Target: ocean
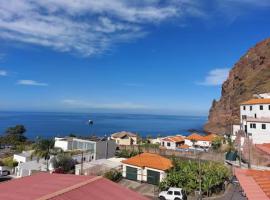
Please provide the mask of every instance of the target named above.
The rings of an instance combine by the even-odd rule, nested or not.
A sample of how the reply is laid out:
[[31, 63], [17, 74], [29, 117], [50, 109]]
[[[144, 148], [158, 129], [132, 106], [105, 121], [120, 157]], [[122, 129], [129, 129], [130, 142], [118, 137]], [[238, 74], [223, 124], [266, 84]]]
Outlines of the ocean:
[[[189, 129], [198, 130], [203, 130], [203, 125], [208, 118], [204, 116], [200, 117], [196, 116], [180, 116], [158, 115], [134, 114], [117, 114], [91, 113], [56, 113], [34, 112], [0, 112], [0, 134], [3, 134], [7, 128], [19, 124], [26, 126], [27, 131], [25, 134], [28, 138], [33, 140], [38, 136], [45, 138], [49, 138], [57, 136], [65, 136], [71, 133], [82, 136], [86, 136], [94, 134], [98, 136], [107, 136], [115, 132], [122, 131], [129, 131], [137, 133], [144, 137], [150, 135], [153, 137], [159, 135], [163, 136], [179, 134], [185, 135], [189, 134]], [[88, 120], [93, 120], [93, 126], [88, 126]]]

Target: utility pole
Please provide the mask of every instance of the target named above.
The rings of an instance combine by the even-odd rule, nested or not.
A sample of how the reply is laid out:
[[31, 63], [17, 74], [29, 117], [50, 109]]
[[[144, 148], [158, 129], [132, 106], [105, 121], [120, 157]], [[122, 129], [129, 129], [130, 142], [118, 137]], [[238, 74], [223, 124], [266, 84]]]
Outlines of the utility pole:
[[249, 135], [249, 133], [247, 138], [248, 140], [248, 155], [249, 159], [248, 166], [249, 170], [251, 167], [251, 147], [252, 149], [250, 142]]
[[83, 156], [84, 158], [84, 153], [82, 149], [81, 154], [81, 170], [80, 175], [83, 175], [83, 165], [84, 160]]

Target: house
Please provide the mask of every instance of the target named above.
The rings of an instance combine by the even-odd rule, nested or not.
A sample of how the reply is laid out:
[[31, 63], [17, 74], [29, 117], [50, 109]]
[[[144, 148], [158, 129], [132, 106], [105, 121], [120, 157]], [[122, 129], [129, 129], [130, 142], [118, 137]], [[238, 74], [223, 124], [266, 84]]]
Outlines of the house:
[[137, 145], [138, 143], [138, 138], [137, 134], [131, 133], [132, 132], [123, 131], [122, 132], [118, 132], [111, 135], [111, 139], [115, 140], [117, 145]]
[[7, 181], [0, 184], [0, 199], [17, 200], [62, 200], [66, 199], [73, 200], [77, 199], [84, 200], [103, 200], [107, 199], [114, 200], [124, 199], [135, 200], [147, 200], [147, 198], [141, 195], [118, 184], [111, 181], [100, 176], [79, 176], [68, 174], [58, 174], [42, 173], [38, 173], [31, 176], [26, 177], [14, 180]]
[[126, 160], [122, 161], [123, 165], [123, 169], [122, 174], [125, 178], [132, 180], [146, 182], [152, 184], [157, 184], [163, 180], [166, 176], [166, 172], [173, 166], [171, 160], [161, 156], [157, 154], [146, 153], [142, 153], [142, 154], [137, 155]]
[[24, 163], [32, 160], [36, 160], [36, 159], [32, 157], [32, 155], [33, 151], [23, 151], [22, 153], [18, 154], [14, 154], [13, 156], [13, 160], [19, 163]]
[[261, 94], [256, 96], [257, 98], [246, 101], [241, 103], [240, 108], [240, 125], [238, 126], [233, 126], [233, 134], [238, 134], [236, 133], [240, 130], [244, 132], [246, 137], [249, 136], [253, 143], [254, 144], [270, 143], [270, 93], [265, 93], [267, 94]]
[[191, 147], [194, 147], [207, 148], [211, 147], [211, 144], [214, 138], [217, 137], [215, 134], [211, 134], [204, 136], [200, 135], [196, 133], [194, 133], [185, 138], [185, 144]]
[[238, 180], [241, 187], [246, 195], [247, 199], [252, 200], [269, 200], [270, 198], [270, 171], [266, 171], [256, 170], [244, 169], [236, 168], [235, 167], [234, 172]]
[[185, 143], [185, 137], [183, 136], [177, 135], [179, 136], [169, 136], [161, 139], [161, 146], [166, 148], [167, 149], [172, 149], [174, 150], [179, 147]]
[[[55, 147], [60, 148], [64, 151], [76, 151], [80, 152], [80, 151], [84, 152], [84, 156], [83, 160], [87, 162], [98, 159], [109, 158], [114, 157], [116, 149], [116, 144], [114, 140], [108, 140], [107, 138], [102, 140], [97, 140], [93, 141], [85, 139], [82, 139], [74, 137], [68, 137], [60, 138], [56, 137], [55, 140]], [[77, 159], [77, 163], [81, 161], [81, 155], [79, 152], [77, 155], [73, 156], [76, 161]]]
[[[29, 176], [33, 174], [33, 172], [42, 171], [46, 171], [47, 169], [46, 161], [43, 159], [39, 159], [41, 160], [35, 160], [29, 161], [22, 163], [18, 163], [18, 167], [17, 165], [14, 169], [14, 175], [17, 177], [22, 177]], [[49, 170], [51, 170], [53, 169], [51, 163], [49, 166]]]

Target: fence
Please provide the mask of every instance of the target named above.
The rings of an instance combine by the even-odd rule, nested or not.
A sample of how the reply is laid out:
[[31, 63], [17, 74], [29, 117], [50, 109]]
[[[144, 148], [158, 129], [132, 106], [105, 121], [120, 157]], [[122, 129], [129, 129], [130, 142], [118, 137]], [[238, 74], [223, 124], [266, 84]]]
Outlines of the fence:
[[201, 161], [202, 160], [206, 160], [220, 162], [224, 162], [224, 153], [222, 152], [216, 152], [211, 150], [203, 152], [201, 151], [191, 150], [193, 151], [181, 151], [169, 149], [162, 149], [158, 147], [150, 147], [135, 145], [119, 145], [119, 150], [127, 150], [143, 152], [152, 153], [158, 154], [165, 157], [173, 157], [185, 159], [197, 159], [199, 153]]

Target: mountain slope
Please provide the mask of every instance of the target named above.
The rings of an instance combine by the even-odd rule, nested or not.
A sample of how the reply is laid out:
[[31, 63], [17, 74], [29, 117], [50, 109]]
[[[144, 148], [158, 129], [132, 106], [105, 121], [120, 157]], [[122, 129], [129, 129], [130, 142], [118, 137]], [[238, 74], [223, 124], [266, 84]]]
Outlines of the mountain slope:
[[239, 107], [240, 103], [249, 99], [255, 94], [270, 92], [270, 37], [249, 50], [234, 66], [230, 72], [227, 80], [223, 83], [221, 97], [219, 101], [214, 100], [209, 112], [208, 121], [204, 128], [206, 132], [210, 132], [218, 134], [224, 134], [230, 131], [232, 123], [239, 123], [239, 114], [240, 116]]

